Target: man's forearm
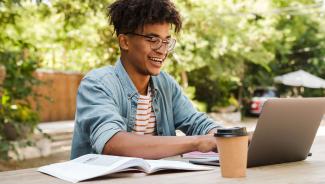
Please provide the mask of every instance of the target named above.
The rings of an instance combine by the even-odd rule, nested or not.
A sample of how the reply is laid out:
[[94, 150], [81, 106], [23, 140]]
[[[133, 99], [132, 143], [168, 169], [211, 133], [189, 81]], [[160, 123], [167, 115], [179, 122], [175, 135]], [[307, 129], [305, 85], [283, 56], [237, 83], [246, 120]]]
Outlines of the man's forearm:
[[158, 159], [166, 157], [178, 155], [184, 153], [198, 150], [203, 139], [208, 139], [210, 138], [199, 136], [150, 136], [136, 135], [131, 133], [125, 132], [119, 132], [113, 136], [106, 144], [103, 151], [103, 154], [117, 155], [122, 156], [138, 157], [148, 159]]

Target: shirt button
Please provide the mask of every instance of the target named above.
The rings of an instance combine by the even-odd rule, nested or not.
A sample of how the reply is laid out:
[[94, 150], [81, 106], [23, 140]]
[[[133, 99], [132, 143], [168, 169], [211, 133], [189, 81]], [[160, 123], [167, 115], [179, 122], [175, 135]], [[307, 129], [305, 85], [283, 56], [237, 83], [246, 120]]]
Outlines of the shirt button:
[[156, 107], [155, 112], [159, 112], [159, 108], [158, 110]]

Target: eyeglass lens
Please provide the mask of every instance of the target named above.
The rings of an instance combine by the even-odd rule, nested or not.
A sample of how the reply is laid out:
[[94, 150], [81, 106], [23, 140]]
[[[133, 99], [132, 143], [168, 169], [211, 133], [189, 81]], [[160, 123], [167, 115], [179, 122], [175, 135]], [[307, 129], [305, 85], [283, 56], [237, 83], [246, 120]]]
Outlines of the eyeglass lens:
[[153, 44], [151, 46], [152, 49], [155, 50], [159, 49], [164, 45], [162, 44], [166, 44], [168, 52], [172, 51], [173, 50], [175, 46], [176, 40], [172, 38], [167, 40], [168, 41], [164, 41], [160, 38], [156, 38], [155, 42], [153, 42]]

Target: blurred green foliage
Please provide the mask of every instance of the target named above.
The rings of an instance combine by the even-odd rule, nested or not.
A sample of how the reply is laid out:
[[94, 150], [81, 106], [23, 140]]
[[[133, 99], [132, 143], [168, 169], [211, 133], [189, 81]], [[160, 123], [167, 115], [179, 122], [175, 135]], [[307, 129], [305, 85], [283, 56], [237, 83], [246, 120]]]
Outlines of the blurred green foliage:
[[15, 151], [14, 141], [25, 139], [23, 144], [20, 146], [25, 146], [30, 145], [31, 142], [27, 138], [34, 130], [39, 122], [39, 116], [37, 112], [33, 110], [29, 99], [34, 98], [36, 99], [38, 95], [33, 92], [32, 88], [41, 83], [32, 75], [39, 66], [37, 57], [34, 59], [27, 55], [27, 46], [21, 50], [26, 52], [25, 53], [13, 52], [6, 50], [0, 50], [0, 63], [3, 67], [3, 72], [5, 73], [5, 77], [3, 81], [1, 81], [0, 88], [0, 159], [9, 159], [8, 151]]
[[24, 35], [25, 26], [20, 24], [24, 11], [21, 1], [0, 1], [0, 18], [1, 22], [0, 27], [0, 39], [1, 43], [0, 48], [0, 66], [2, 77], [5, 73], [5, 78], [1, 78], [0, 85], [0, 159], [9, 159], [8, 151], [13, 151], [17, 153], [14, 145], [16, 140], [24, 140], [19, 143], [22, 146], [26, 146], [32, 144], [28, 137], [36, 127], [39, 122], [39, 117], [37, 112], [33, 110], [29, 100], [32, 98], [36, 98], [39, 96], [33, 92], [33, 88], [41, 83], [40, 81], [35, 78], [33, 74], [40, 66], [42, 60], [38, 55], [39, 53], [33, 43], [32, 38], [29, 38]]
[[[201, 0], [174, 0], [175, 4], [182, 14], [184, 25], [182, 32], [175, 36], [178, 40], [175, 52], [171, 54], [164, 69], [172, 74], [184, 87], [191, 87], [185, 90], [195, 102], [202, 102], [206, 104], [200, 106], [210, 112], [214, 106], [224, 106], [246, 102], [256, 86], [269, 86], [274, 85], [273, 80], [274, 76], [297, 70], [302, 69], [325, 79], [325, 66], [324, 62], [325, 42], [324, 8], [321, 1], [299, 0], [247, 0], [235, 1], [221, 0], [217, 1]], [[25, 47], [29, 48], [29, 54], [40, 56], [41, 67], [58, 70], [70, 70], [86, 72], [94, 68], [114, 63], [119, 55], [119, 48], [112, 27], [108, 25], [106, 14], [106, 6], [114, 0], [77, 0], [73, 1], [65, 0], [18, 0], [14, 1], [6, 0], [0, 0], [0, 38], [2, 50], [18, 51]], [[323, 90], [306, 89], [303, 96], [324, 96]], [[283, 95], [290, 93], [291, 87], [277, 85]], [[233, 97], [239, 101], [236, 103]]]

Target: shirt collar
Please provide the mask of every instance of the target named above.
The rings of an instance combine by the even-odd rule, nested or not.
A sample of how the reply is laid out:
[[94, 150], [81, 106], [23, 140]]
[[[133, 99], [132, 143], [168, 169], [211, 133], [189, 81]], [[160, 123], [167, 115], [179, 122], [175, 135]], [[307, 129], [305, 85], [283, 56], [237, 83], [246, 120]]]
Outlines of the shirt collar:
[[[124, 67], [120, 58], [119, 58], [115, 64], [115, 72], [117, 76], [121, 82], [123, 86], [126, 90], [129, 98], [131, 98], [135, 95], [139, 93], [138, 92], [135, 86], [129, 76]], [[156, 84], [157, 82], [157, 76], [151, 76], [149, 84], [152, 90], [152, 94], [154, 97], [158, 89]]]

